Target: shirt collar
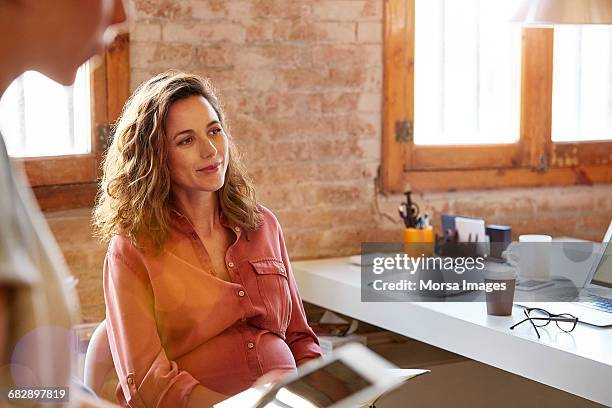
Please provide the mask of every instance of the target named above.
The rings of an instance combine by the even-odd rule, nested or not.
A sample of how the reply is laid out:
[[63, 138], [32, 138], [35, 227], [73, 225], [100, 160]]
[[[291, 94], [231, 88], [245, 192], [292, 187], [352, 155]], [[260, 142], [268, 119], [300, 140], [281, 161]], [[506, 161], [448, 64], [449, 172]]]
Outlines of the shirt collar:
[[[189, 234], [194, 232], [193, 224], [192, 223], [187, 216], [184, 215], [176, 209], [171, 209], [170, 213], [173, 225], [177, 228], [184, 233]], [[224, 226], [229, 228], [233, 228], [233, 223], [230, 219], [229, 220], [223, 211], [224, 210], [220, 210], [220, 223]]]

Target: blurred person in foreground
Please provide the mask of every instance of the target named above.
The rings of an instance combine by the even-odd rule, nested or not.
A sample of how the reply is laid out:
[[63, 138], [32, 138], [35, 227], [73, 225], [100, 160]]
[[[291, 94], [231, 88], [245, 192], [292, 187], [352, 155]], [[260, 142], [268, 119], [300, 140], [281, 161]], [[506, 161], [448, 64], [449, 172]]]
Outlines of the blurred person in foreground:
[[[3, 139], [0, 135], [0, 390], [4, 395], [0, 400], [0, 407], [24, 404], [31, 407], [32, 402], [5, 399], [7, 391], [27, 387], [69, 387], [70, 406], [101, 406], [102, 402], [91, 399], [78, 387], [71, 387], [71, 327], [78, 322], [78, 301], [75, 292], [63, 286], [63, 282], [69, 275], [61, 254], [22, 174], [12, 169]], [[122, 0], [0, 0], [0, 97], [18, 76], [28, 70], [35, 70], [63, 85], [73, 85], [78, 67], [95, 55], [103, 52], [111, 31], [127, 19]]]

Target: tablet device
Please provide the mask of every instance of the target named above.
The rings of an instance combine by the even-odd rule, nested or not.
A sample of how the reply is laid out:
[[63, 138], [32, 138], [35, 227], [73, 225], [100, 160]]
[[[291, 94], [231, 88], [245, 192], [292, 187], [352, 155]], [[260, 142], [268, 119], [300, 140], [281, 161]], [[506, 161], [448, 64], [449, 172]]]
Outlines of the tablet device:
[[280, 383], [275, 385], [255, 404], [255, 408], [338, 408], [359, 406], [401, 383], [401, 379], [392, 375], [390, 369], [395, 367], [364, 346], [357, 343], [350, 343], [336, 350], [332, 356], [312, 361], [302, 366], [297, 374]]

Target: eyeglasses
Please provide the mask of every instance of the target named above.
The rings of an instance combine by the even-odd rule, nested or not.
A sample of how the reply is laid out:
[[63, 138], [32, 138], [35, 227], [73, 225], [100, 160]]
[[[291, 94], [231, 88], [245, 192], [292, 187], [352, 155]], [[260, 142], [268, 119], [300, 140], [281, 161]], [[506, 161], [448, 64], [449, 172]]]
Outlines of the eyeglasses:
[[554, 321], [559, 329], [565, 332], [569, 332], [573, 331], [577, 324], [578, 318], [568, 313], [558, 314], [553, 314], [543, 309], [537, 308], [525, 308], [523, 311], [526, 317], [526, 318], [510, 327], [511, 331], [517, 326], [527, 321], [531, 323], [534, 328], [539, 339], [541, 338], [537, 328], [546, 326], [552, 321]]

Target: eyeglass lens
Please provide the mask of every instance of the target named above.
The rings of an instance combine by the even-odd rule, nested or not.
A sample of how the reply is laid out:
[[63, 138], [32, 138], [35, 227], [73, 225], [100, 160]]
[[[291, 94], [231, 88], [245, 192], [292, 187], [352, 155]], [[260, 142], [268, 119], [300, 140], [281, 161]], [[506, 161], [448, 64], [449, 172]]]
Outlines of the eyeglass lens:
[[542, 327], [548, 325], [550, 322], [549, 317], [550, 319], [550, 315], [546, 310], [540, 309], [530, 309], [528, 312], [528, 316], [532, 319], [534, 319], [532, 321], [535, 326]]

